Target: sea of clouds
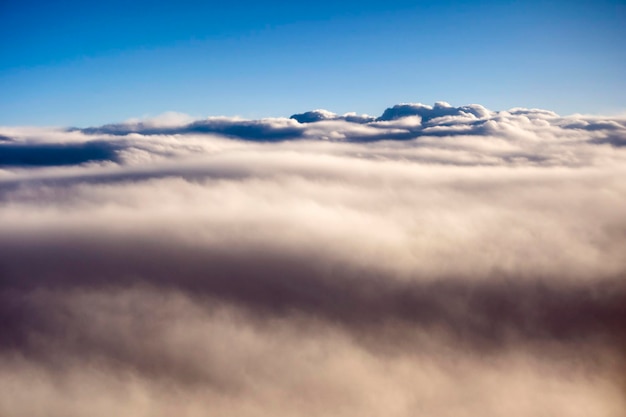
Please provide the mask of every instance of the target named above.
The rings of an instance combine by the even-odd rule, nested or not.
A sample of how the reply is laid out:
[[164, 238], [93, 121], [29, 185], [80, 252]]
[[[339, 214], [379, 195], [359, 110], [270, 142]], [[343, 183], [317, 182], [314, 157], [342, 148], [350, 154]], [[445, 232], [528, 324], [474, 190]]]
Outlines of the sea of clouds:
[[0, 127], [0, 415], [5, 416], [349, 416], [539, 416], [622, 417], [626, 403], [626, 117], [562, 116], [538, 108], [491, 111], [479, 105], [454, 107], [442, 102], [433, 105], [402, 104], [386, 109], [380, 117], [317, 110], [287, 117], [256, 120], [220, 117], [197, 120], [173, 113], [154, 118], [88, 128]]

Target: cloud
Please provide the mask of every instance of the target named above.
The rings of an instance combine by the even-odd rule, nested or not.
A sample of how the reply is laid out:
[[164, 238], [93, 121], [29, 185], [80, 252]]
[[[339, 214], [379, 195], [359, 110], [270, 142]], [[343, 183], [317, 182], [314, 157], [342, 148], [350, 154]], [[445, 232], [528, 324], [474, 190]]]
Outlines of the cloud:
[[366, 123], [373, 122], [375, 118], [364, 114], [362, 115], [353, 112], [344, 114], [343, 117], [329, 111], [322, 109], [291, 115], [290, 118], [302, 124], [307, 123], [312, 123], [321, 121], [336, 120], [342, 120], [353, 123]]
[[376, 120], [383, 121], [387, 121], [400, 119], [409, 116], [419, 116], [425, 122], [435, 119], [448, 116], [465, 117], [469, 116], [478, 119], [490, 117], [491, 112], [482, 106], [478, 105], [470, 105], [459, 107], [453, 107], [449, 104], [445, 102], [437, 102], [434, 106], [430, 106], [422, 104], [399, 104], [385, 110], [384, 113]]
[[[186, 134], [217, 134], [257, 141], [273, 141], [300, 138], [304, 129], [287, 119], [241, 120], [236, 118], [214, 117], [203, 120], [199, 120], [181, 125], [157, 123], [153, 120], [146, 122], [128, 122], [120, 124], [114, 124], [77, 130], [90, 135], [102, 134], [111, 135], [128, 135], [134, 133], [145, 135]], [[78, 129], [70, 129], [74, 132]]]
[[1, 128], [0, 213], [0, 416], [165, 415], [346, 415], [534, 416], [542, 413], [569, 416], [620, 416], [626, 404], [626, 282], [625, 151], [626, 122], [619, 118], [566, 116], [532, 108], [493, 112], [476, 105], [455, 107], [439, 102], [433, 106], [397, 105], [375, 118], [315, 111], [281, 119], [247, 120], [215, 117], [194, 122], [178, 114], [87, 129]]
[[593, 138], [601, 141], [607, 137], [625, 137], [626, 121], [618, 118], [609, 120], [591, 116], [575, 115], [562, 118], [550, 110], [515, 108], [508, 111], [491, 111], [477, 104], [454, 107], [444, 102], [438, 102], [432, 106], [421, 104], [401, 104], [388, 108], [378, 117], [348, 113], [342, 116], [322, 109], [292, 115], [289, 119], [277, 119], [245, 120], [236, 118], [216, 117], [193, 121], [178, 114], [167, 114], [156, 118], [77, 130], [90, 135], [104, 134], [115, 135], [127, 135], [133, 133], [146, 135], [203, 134], [217, 134], [252, 141], [282, 141], [314, 136], [321, 126], [332, 125], [336, 127], [339, 134], [327, 137], [328, 140], [347, 140], [352, 142], [384, 140], [406, 140], [430, 137], [465, 135], [483, 136], [507, 127], [527, 133], [535, 133], [538, 129], [555, 135], [575, 135], [579, 133], [592, 134]]
[[8, 143], [2, 145], [0, 156], [0, 166], [49, 166], [76, 165], [89, 162], [104, 161], [117, 161], [115, 145], [102, 141], [88, 141], [90, 142], [68, 144], [66, 143], [36, 144]]

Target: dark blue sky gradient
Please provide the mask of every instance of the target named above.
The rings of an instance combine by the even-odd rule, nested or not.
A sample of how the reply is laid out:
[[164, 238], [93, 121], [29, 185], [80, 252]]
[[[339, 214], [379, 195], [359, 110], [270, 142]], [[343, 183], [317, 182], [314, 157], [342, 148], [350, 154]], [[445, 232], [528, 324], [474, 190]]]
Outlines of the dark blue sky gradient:
[[222, 114], [250, 117], [281, 116], [321, 107], [340, 113], [350, 111], [380, 114], [385, 107], [400, 102], [447, 100], [455, 105], [478, 103], [497, 109], [520, 106], [549, 108], [563, 114], [575, 112], [612, 113], [626, 110], [626, 47], [626, 1], [494, 1], [292, 2], [106, 1], [0, 1], [0, 121], [1, 125], [35, 124], [85, 126], [174, 111], [200, 116]]

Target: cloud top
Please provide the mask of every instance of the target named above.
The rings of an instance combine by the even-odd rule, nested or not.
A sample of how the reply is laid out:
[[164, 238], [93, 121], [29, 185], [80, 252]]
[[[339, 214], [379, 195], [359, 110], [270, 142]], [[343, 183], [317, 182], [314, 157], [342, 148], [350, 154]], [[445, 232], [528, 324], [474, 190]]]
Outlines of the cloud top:
[[626, 129], [624, 119], [600, 119], [581, 116], [562, 117], [548, 110], [515, 108], [508, 111], [491, 111], [477, 104], [454, 107], [444, 102], [437, 102], [432, 106], [421, 104], [399, 104], [386, 109], [379, 117], [350, 113], [339, 115], [326, 110], [315, 110], [293, 115], [288, 119], [243, 120], [235, 118], [215, 117], [193, 121], [186, 121], [176, 124], [176, 120], [186, 120], [167, 115], [147, 121], [138, 121], [87, 128], [79, 131], [91, 135], [101, 134], [124, 135], [135, 133], [146, 135], [173, 134], [215, 134], [255, 141], [276, 141], [315, 137], [316, 132], [332, 129], [333, 135], [319, 135], [318, 138], [330, 140], [344, 140], [356, 142], [379, 140], [408, 140], [424, 137], [497, 134], [499, 129], [514, 129], [531, 133], [548, 125], [556, 132], [567, 133], [595, 132], [605, 134], [599, 141], [619, 146], [622, 138]]

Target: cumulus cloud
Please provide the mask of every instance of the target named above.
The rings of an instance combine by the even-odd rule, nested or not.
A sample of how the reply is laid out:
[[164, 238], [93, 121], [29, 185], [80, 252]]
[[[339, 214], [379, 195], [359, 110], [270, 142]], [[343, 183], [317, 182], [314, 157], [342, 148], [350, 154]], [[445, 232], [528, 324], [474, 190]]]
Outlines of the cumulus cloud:
[[317, 110], [285, 118], [250, 120], [216, 117], [195, 121], [177, 114], [86, 129], [0, 128], [0, 379], [0, 415], [100, 416], [120, 414], [147, 416], [225, 414], [235, 416], [286, 415], [620, 416], [626, 406], [626, 246], [625, 119], [575, 115], [563, 117], [541, 109], [488, 110], [478, 105], [455, 107], [443, 102], [434, 105], [402, 104], [389, 108], [378, 118]]

